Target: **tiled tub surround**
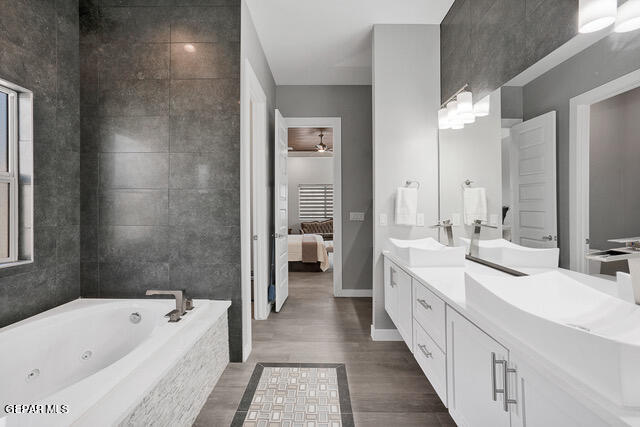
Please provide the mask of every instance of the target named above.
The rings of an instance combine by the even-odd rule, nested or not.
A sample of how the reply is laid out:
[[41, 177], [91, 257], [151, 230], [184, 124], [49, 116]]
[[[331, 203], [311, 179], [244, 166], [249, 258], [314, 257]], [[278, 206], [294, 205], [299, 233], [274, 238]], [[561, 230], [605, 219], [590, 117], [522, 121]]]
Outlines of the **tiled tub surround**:
[[139, 298], [147, 288], [184, 289], [193, 297], [231, 300], [229, 323], [231, 359], [241, 360], [240, 215], [240, 140], [239, 136], [240, 62], [240, 0], [202, 1], [93, 1], [100, 11], [80, 37], [81, 74], [81, 286], [82, 297]]
[[[0, 390], [1, 405], [34, 403], [68, 405], [68, 413], [53, 415], [49, 414], [15, 415], [0, 419], [0, 425], [60, 426], [77, 425], [105, 426], [122, 425], [156, 425], [191, 426], [209, 394], [229, 362], [227, 313], [230, 303], [226, 301], [194, 300], [195, 308], [176, 323], [169, 323], [163, 315], [176, 306], [173, 300], [133, 300], [79, 299], [0, 330], [0, 348], [24, 348], [23, 352], [3, 352], [0, 356], [0, 376], [3, 380]], [[37, 349], [56, 349], [45, 353]]]
[[257, 427], [275, 425], [286, 427], [311, 426], [316, 427], [338, 427], [354, 425], [345, 364], [295, 363], [261, 363], [257, 364], [232, 423], [232, 427]]
[[[572, 376], [570, 367], [559, 357], [544, 355], [530, 344], [530, 339], [515, 332], [511, 325], [498, 324], [489, 316], [470, 306], [465, 275], [509, 277], [506, 273], [469, 261], [462, 267], [444, 267], [412, 268], [391, 253], [385, 253], [385, 306], [420, 366], [456, 422], [464, 426], [471, 420], [482, 425], [555, 425], [601, 426], [606, 425], [640, 425], [640, 409], [620, 406], [600, 390], [590, 387], [578, 377]], [[512, 381], [508, 398], [517, 400], [503, 407], [502, 395], [498, 394], [496, 402], [491, 397], [491, 352], [497, 356], [496, 371], [507, 367], [515, 370], [506, 375]], [[600, 292], [616, 295], [617, 289], [612, 282], [560, 268], [553, 270]], [[525, 268], [519, 270], [532, 275], [550, 270]], [[584, 352], [594, 351], [585, 345]], [[501, 359], [507, 360], [505, 365], [499, 365]]]
[[33, 216], [22, 218], [21, 227], [34, 225], [34, 263], [0, 269], [0, 327], [13, 323], [77, 298], [80, 294], [80, 203], [79, 199], [80, 175], [79, 73], [78, 64], [78, 0], [14, 0], [1, 2], [0, 23], [0, 77], [33, 92], [34, 101], [33, 158], [34, 165]]

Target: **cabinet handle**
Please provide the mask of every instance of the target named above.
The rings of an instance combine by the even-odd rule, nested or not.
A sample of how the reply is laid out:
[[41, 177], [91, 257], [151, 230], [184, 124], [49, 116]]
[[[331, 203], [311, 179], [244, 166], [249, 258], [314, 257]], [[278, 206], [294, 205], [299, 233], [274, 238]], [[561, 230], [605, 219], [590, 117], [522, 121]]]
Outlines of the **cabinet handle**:
[[506, 369], [506, 360], [497, 360], [496, 355], [493, 351], [491, 354], [491, 371], [492, 391], [492, 395], [493, 401], [497, 401], [497, 394], [505, 394], [505, 388], [499, 389], [497, 388], [496, 369], [496, 364], [501, 364], [503, 367], [503, 369]]
[[428, 304], [425, 300], [421, 299], [417, 299], [417, 302], [421, 305], [426, 309], [428, 310], [432, 310], [432, 306]]
[[432, 353], [428, 351], [425, 345], [418, 344], [418, 346], [419, 348], [426, 358], [433, 358], [433, 357]]
[[503, 408], [505, 412], [509, 412], [509, 404], [517, 404], [517, 400], [509, 397], [509, 374], [517, 374], [517, 369], [508, 367], [508, 364], [505, 360], [503, 365], [504, 373], [503, 371], [504, 385], [503, 389], [504, 391], [504, 399]]
[[390, 267], [390, 285], [391, 287], [395, 287], [397, 285], [394, 280], [394, 276], [396, 272], [396, 270], [392, 267]]

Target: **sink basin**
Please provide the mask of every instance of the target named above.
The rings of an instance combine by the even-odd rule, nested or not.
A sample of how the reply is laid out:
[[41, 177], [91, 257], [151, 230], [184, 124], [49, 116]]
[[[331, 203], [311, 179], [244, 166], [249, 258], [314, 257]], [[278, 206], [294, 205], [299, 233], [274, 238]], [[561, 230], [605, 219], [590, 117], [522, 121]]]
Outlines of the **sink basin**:
[[[504, 266], [516, 268], [557, 268], [559, 263], [559, 248], [531, 248], [518, 245], [503, 239], [495, 239], [491, 240], [479, 240], [479, 257], [485, 260], [493, 262]], [[459, 241], [468, 251], [470, 246], [470, 239], [464, 238], [459, 238]]]
[[469, 309], [481, 314], [524, 343], [550, 362], [618, 405], [623, 406], [640, 407], [640, 307], [592, 289], [558, 271], [552, 271], [528, 277], [501, 277], [466, 274], [465, 284], [466, 302]]
[[432, 238], [428, 238], [412, 240], [402, 240], [390, 238], [391, 252], [406, 262], [409, 267], [460, 267], [464, 266], [465, 260], [465, 252], [463, 247], [449, 247], [440, 243], [436, 240]]

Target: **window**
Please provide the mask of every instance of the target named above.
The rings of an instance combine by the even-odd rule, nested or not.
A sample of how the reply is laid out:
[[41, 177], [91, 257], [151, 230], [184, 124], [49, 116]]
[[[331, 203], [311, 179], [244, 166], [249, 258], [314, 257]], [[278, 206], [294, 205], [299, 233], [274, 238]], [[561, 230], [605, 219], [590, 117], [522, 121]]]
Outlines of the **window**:
[[333, 184], [299, 184], [299, 216], [300, 220], [318, 220], [333, 218]]
[[18, 149], [17, 121], [18, 99], [17, 92], [0, 85], [0, 263], [16, 261], [18, 257]]

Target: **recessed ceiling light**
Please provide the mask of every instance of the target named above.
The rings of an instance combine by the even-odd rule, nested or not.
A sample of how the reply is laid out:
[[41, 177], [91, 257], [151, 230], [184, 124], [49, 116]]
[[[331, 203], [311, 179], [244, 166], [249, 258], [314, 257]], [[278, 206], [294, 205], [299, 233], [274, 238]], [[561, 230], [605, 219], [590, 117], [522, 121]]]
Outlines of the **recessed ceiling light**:
[[195, 46], [192, 44], [185, 44], [184, 46], [184, 50], [191, 53], [195, 52], [196, 50]]

